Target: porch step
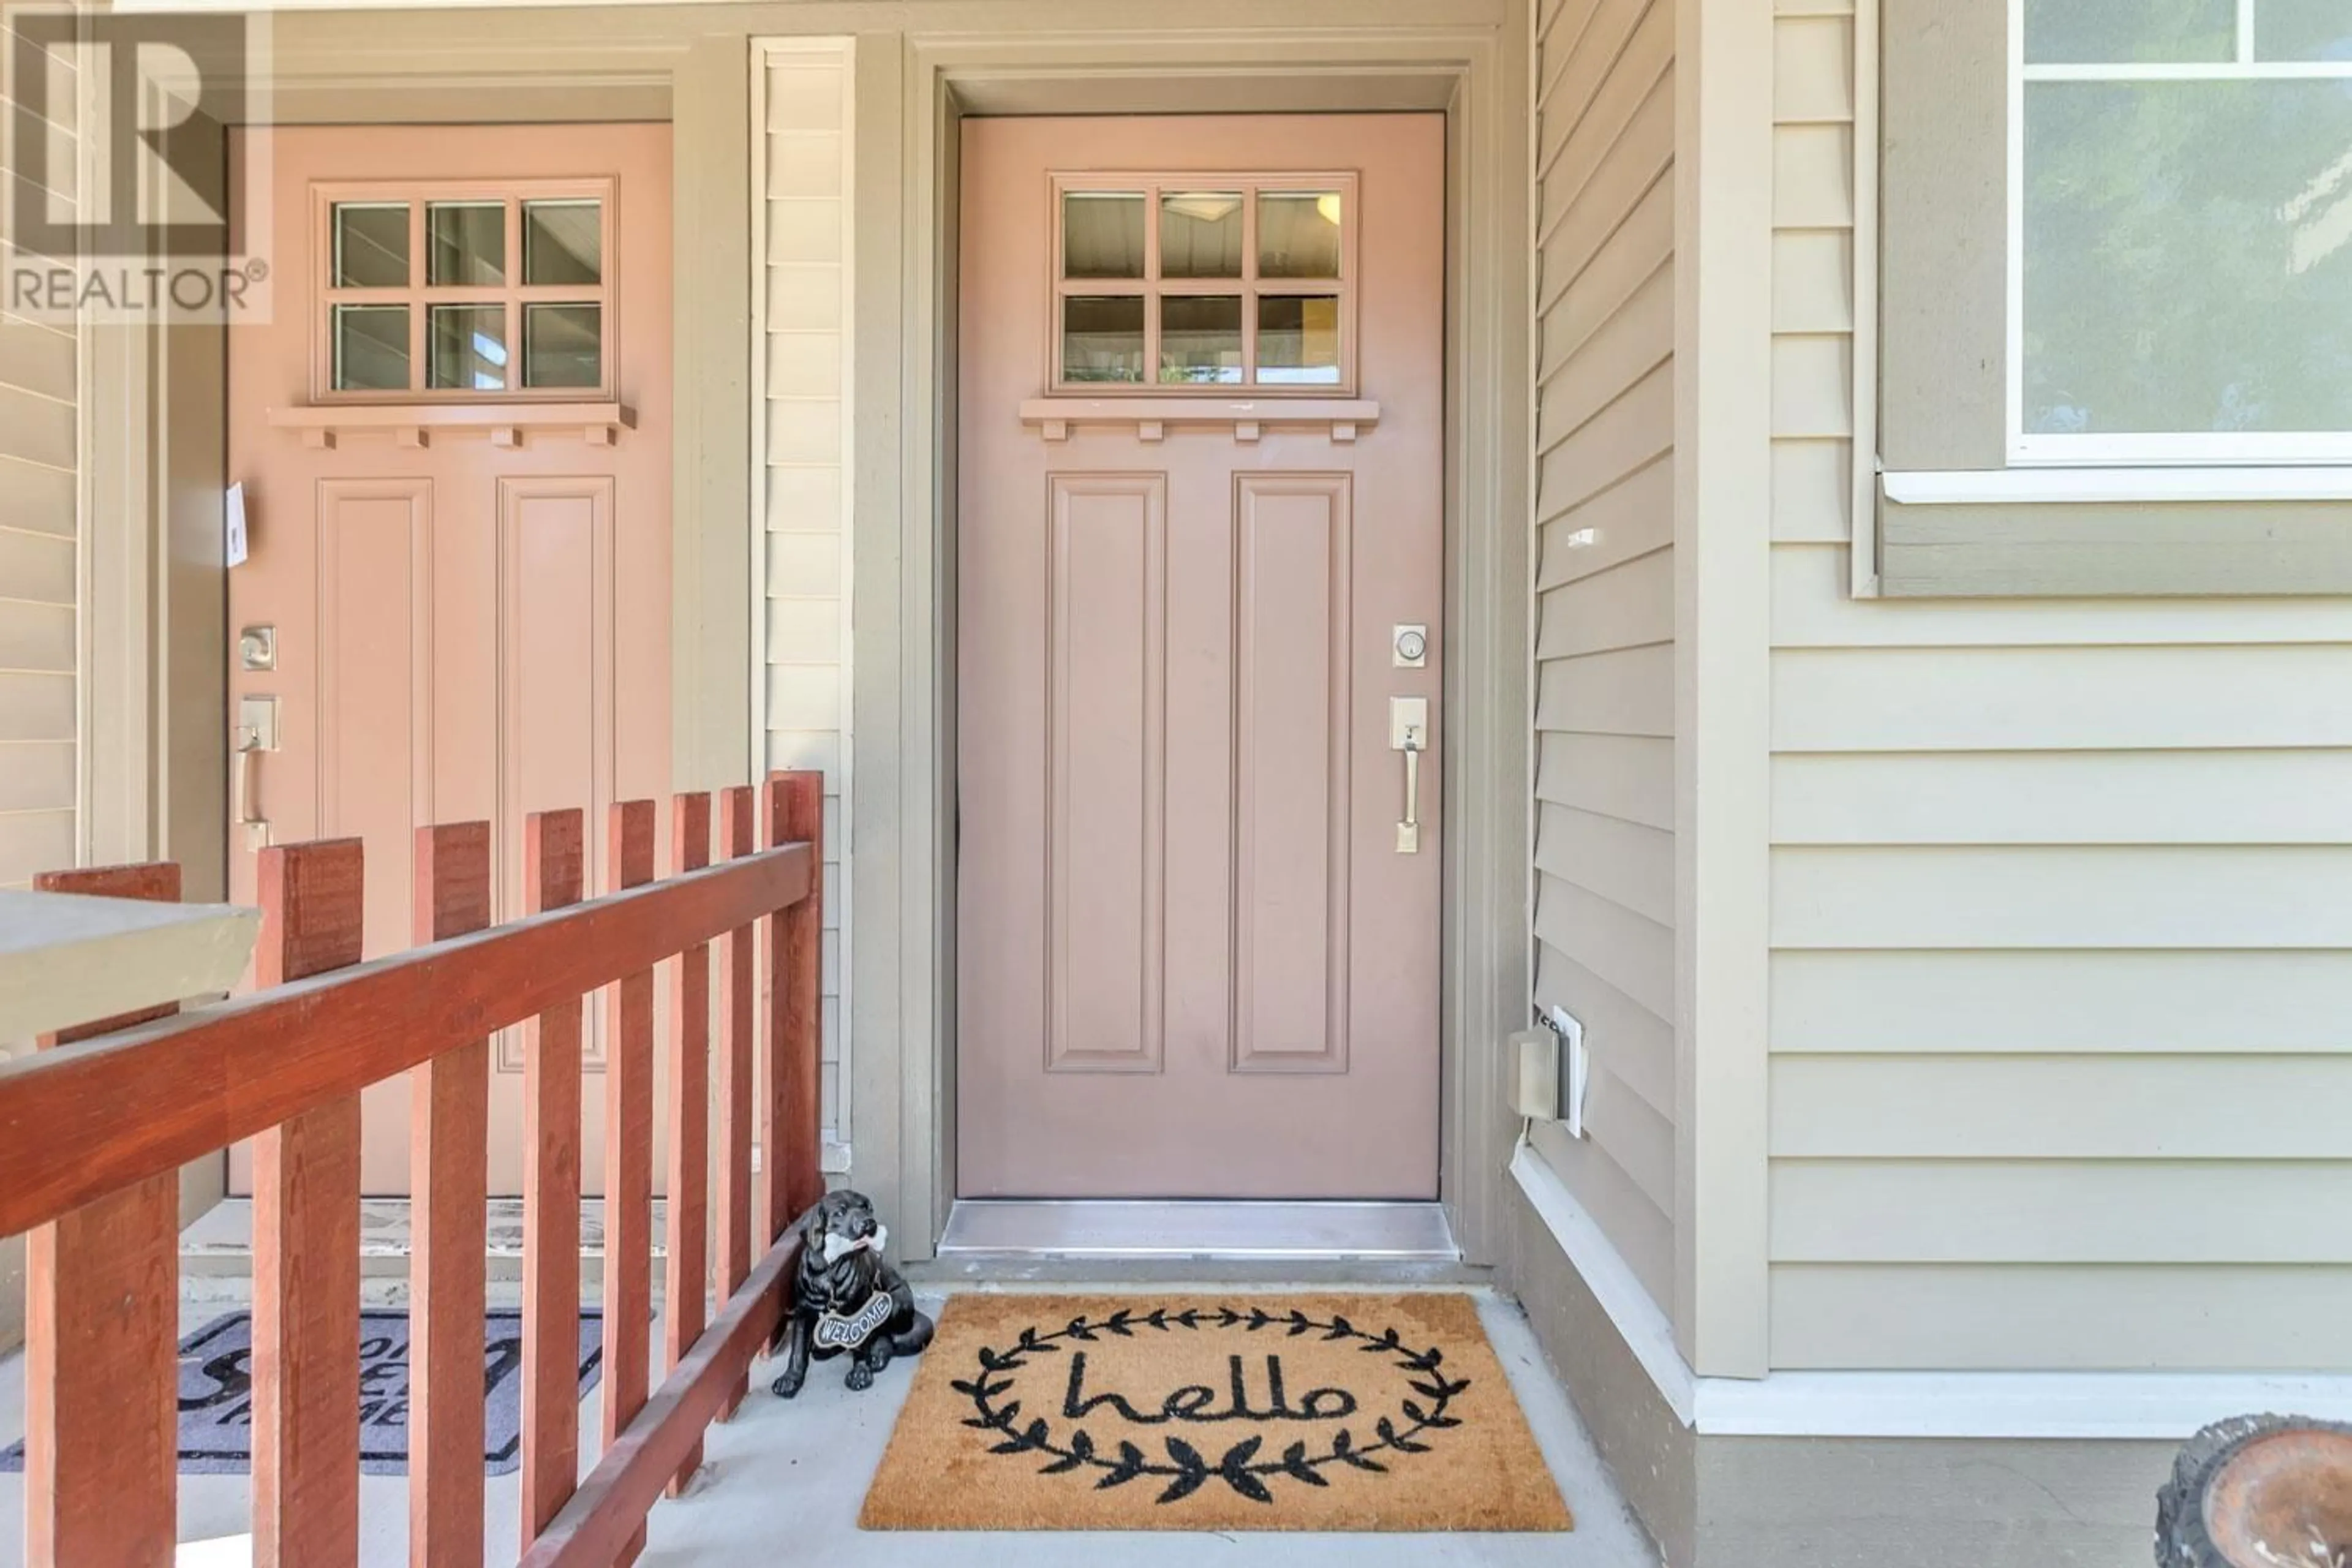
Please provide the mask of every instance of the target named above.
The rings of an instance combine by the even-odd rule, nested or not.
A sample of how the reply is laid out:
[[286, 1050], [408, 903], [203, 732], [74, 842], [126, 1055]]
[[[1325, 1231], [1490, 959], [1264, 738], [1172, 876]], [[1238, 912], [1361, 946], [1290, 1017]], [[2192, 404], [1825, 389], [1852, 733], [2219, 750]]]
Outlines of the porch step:
[[[184, 1228], [181, 1234], [180, 1266], [183, 1300], [202, 1303], [241, 1301], [249, 1291], [253, 1263], [251, 1199], [229, 1197]], [[360, 1235], [362, 1294], [372, 1306], [404, 1303], [413, 1244], [409, 1200], [403, 1198], [362, 1199]], [[493, 1305], [510, 1304], [500, 1298], [519, 1295], [523, 1251], [522, 1205], [519, 1198], [497, 1198], [487, 1206], [488, 1270]], [[592, 1295], [602, 1287], [604, 1220], [601, 1199], [583, 1199], [581, 1230], [583, 1294]], [[651, 1256], [656, 1262], [666, 1258], [666, 1204], [657, 1197], [651, 1205]]]

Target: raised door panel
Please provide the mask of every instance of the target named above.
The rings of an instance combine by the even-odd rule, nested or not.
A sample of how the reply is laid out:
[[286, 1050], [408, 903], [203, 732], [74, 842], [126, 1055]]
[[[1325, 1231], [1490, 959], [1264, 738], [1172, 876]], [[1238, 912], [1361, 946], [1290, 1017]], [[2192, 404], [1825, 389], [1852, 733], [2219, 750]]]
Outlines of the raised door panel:
[[1156, 474], [1049, 477], [1048, 910], [1047, 1066], [1055, 1071], [1158, 1071], [1162, 1058], [1164, 962], [1166, 597], [1165, 480]]
[[[614, 795], [614, 481], [607, 476], [500, 479], [497, 484], [499, 623], [499, 823], [511, 837], [533, 811], [585, 808], [588, 889], [592, 897], [606, 888], [604, 818]], [[509, 918], [523, 910], [519, 846], [509, 836], [499, 853]], [[502, 1068], [520, 1071], [519, 1039], [509, 1033], [499, 1053]], [[592, 1015], [586, 1050], [592, 1066], [601, 1064], [601, 1029]]]
[[[410, 945], [414, 825], [432, 818], [432, 713], [430, 589], [434, 536], [433, 486], [424, 479], [322, 479], [318, 486], [318, 707], [320, 828], [323, 837], [362, 838], [364, 862], [363, 953], [372, 959]], [[370, 1135], [362, 1143], [362, 1181], [369, 1192], [400, 1192], [406, 1182], [408, 1094], [404, 1081], [373, 1085], [362, 1097]]]
[[1236, 1071], [1345, 1071], [1348, 1058], [1351, 632], [1351, 486], [1348, 475], [1243, 475], [1236, 479], [1234, 726], [1234, 1016], [1231, 1063]]

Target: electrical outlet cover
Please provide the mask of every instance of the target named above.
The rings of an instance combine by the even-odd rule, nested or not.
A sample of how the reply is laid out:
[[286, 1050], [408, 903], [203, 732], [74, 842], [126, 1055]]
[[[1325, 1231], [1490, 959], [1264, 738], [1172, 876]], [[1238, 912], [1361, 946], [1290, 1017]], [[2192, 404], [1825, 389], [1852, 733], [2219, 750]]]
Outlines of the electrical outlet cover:
[[1560, 1042], [1564, 1080], [1557, 1116], [1572, 1137], [1584, 1138], [1584, 1108], [1590, 1078], [1590, 1058], [1581, 1021], [1557, 1005], [1548, 1011], [1552, 1029]]
[[1548, 1121], [1558, 1120], [1560, 1040], [1548, 1028], [1531, 1028], [1512, 1037], [1517, 1052], [1512, 1081], [1512, 1109], [1515, 1115]]

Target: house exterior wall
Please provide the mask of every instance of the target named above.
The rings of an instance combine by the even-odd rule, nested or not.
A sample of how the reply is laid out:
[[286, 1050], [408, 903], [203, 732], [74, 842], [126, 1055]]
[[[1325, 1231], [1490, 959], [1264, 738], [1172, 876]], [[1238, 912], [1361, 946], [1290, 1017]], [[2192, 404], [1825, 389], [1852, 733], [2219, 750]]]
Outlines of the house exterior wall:
[[1583, 1140], [1570, 1139], [1559, 1123], [1537, 1122], [1530, 1139], [1663, 1307], [1675, 1300], [1675, 145], [1674, 0], [1547, 0], [1535, 19], [1536, 409], [1533, 924], [1537, 1005], [1564, 1007], [1584, 1026], [1593, 1064]]
[[[0, 307], [0, 888], [25, 888], [37, 872], [77, 863], [79, 836], [79, 588], [78, 441], [79, 351], [75, 333], [24, 319]], [[25, 1246], [21, 1237], [0, 1237], [0, 1354], [22, 1340]], [[0, 153], [0, 179], [23, 179], [18, 200], [32, 193], [73, 200], [73, 189], [51, 190], [37, 172], [10, 170]], [[28, 1044], [0, 1040], [0, 1059]], [[0, 89], [0, 113], [14, 113], [14, 106]]]
[[1851, 596], [1854, 136], [1855, 19], [1840, 0], [1781, 0], [1776, 54], [1772, 623], [1771, 1364], [1776, 1368], [2352, 1369], [2352, 1058], [2341, 1022], [2352, 1010], [2352, 605], [2338, 598], [1873, 602]]
[[849, 531], [852, 516], [850, 327], [855, 299], [850, 194], [853, 168], [854, 45], [845, 40], [766, 40], [754, 47], [754, 258], [756, 525], [755, 698], [767, 768], [822, 770], [827, 778], [821, 1117], [830, 1141], [845, 1138], [849, 1012], [843, 1001], [848, 816], [841, 808], [850, 768]]
[[[76, 863], [79, 835], [77, 738], [79, 639], [78, 454], [79, 349], [74, 332], [19, 317], [0, 307], [0, 887], [25, 887], [37, 872]], [[24, 180], [33, 199], [73, 201], [69, 180], [47, 181], [43, 171], [0, 169], [0, 176]], [[15, 110], [0, 94], [0, 110]]]

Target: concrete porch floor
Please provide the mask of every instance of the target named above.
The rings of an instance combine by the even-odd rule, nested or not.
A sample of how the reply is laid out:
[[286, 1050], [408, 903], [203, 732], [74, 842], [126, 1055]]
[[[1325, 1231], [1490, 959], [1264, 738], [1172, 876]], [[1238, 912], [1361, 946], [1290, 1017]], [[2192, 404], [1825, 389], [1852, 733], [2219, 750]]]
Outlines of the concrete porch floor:
[[[1658, 1559], [1615, 1489], [1515, 1302], [1475, 1290], [1486, 1328], [1578, 1523], [1571, 1535], [1387, 1535], [1280, 1533], [888, 1533], [859, 1531], [855, 1519], [909, 1386], [913, 1367], [896, 1367], [862, 1396], [845, 1389], [838, 1363], [816, 1369], [802, 1396], [788, 1405], [767, 1394], [763, 1371], [736, 1420], [710, 1432], [705, 1468], [687, 1496], [658, 1505], [650, 1521], [646, 1565], [808, 1563], [828, 1568], [953, 1568], [1005, 1562], [1037, 1568], [1116, 1563], [1148, 1568], [1215, 1563], [1244, 1568], [1386, 1568], [1391, 1564], [1564, 1565], [1568, 1568], [1654, 1568]], [[181, 1552], [185, 1568], [244, 1568], [250, 1489], [247, 1477], [185, 1475], [180, 1479], [180, 1540], [214, 1544]], [[361, 1482], [362, 1568], [400, 1568], [406, 1561], [406, 1478], [362, 1476]], [[491, 1563], [515, 1561], [517, 1479], [489, 1477], [486, 1542]], [[24, 1559], [23, 1476], [0, 1474], [0, 1568], [18, 1568]], [[23, 1435], [25, 1365], [20, 1352], [0, 1361], [0, 1447]], [[234, 1306], [217, 1282], [183, 1308], [184, 1334]], [[594, 1449], [600, 1402], [593, 1392], [582, 1405], [585, 1447]], [[936, 1312], [944, 1296], [927, 1289], [923, 1305]]]

